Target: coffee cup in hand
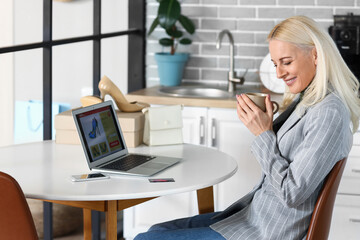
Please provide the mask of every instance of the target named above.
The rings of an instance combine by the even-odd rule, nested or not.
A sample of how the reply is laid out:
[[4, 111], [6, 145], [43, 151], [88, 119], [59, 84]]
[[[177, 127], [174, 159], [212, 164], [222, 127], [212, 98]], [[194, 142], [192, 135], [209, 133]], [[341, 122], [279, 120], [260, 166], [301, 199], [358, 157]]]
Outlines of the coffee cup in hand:
[[[265, 112], [266, 111], [266, 107], [265, 100], [267, 96], [267, 94], [261, 93], [246, 93], [246, 94], [261, 110]], [[279, 106], [277, 102], [273, 101], [271, 101], [273, 105], [273, 113], [275, 114], [279, 110]]]

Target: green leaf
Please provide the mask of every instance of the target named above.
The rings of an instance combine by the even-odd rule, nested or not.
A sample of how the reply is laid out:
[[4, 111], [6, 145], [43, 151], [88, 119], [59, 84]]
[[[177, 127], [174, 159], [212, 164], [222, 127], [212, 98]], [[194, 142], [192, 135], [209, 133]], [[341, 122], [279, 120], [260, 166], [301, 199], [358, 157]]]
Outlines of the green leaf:
[[184, 45], [188, 45], [192, 43], [192, 40], [187, 38], [184, 38], [180, 40], [179, 43]]
[[178, 20], [180, 16], [180, 11], [181, 11], [180, 7], [180, 3], [176, 0], [162, 0], [160, 3], [158, 11], [158, 16], [159, 24], [165, 29], [170, 29]]
[[163, 38], [159, 40], [159, 43], [163, 46], [172, 46], [174, 42], [172, 39], [167, 38]]
[[149, 30], [148, 35], [150, 35], [158, 25], [159, 24], [158, 17], [156, 17], [152, 23], [152, 24]]
[[184, 28], [188, 33], [193, 34], [195, 31], [195, 25], [193, 23], [188, 17], [181, 15], [179, 19], [179, 21]]
[[183, 33], [175, 28], [175, 30], [171, 29], [166, 30], [166, 33], [170, 36], [174, 37], [175, 38], [179, 38], [183, 36]]

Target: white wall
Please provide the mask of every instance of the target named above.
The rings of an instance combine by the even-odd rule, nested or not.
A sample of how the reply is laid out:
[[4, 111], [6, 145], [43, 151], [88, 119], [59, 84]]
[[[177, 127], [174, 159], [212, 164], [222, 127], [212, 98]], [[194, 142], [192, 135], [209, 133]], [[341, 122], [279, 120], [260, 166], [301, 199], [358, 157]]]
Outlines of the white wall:
[[[13, 84], [13, 54], [1, 54], [0, 57], [0, 124], [0, 146], [8, 145], [13, 142], [13, 124], [14, 120], [13, 111], [14, 106], [13, 97], [13, 93], [14, 89]], [[0, 7], [0, 30], [4, 30], [8, 34], [1, 34], [0, 41], [0, 47], [8, 46], [13, 43], [13, 33], [12, 29], [13, 23], [13, 7], [12, 0], [2, 0], [2, 7]]]

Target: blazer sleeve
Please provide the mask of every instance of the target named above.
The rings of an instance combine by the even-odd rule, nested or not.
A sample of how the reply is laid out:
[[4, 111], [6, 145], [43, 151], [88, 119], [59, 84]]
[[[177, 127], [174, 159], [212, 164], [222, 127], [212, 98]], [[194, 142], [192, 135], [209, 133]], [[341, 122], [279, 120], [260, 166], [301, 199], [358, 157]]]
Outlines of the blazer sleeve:
[[342, 117], [345, 112], [336, 108], [323, 107], [312, 110], [311, 115], [308, 111], [303, 131], [303, 136], [299, 137], [299, 141], [295, 143], [291, 151], [295, 151], [294, 155], [294, 159], [287, 159], [283, 157], [279, 151], [276, 135], [273, 131], [267, 131], [259, 135], [254, 141], [251, 148], [253, 153], [261, 165], [262, 169], [279, 198], [289, 207], [295, 207], [303, 203], [312, 194], [327, 175], [335, 164], [340, 158], [341, 153], [344, 152], [341, 148], [341, 143], [344, 139], [343, 134], [346, 117]]

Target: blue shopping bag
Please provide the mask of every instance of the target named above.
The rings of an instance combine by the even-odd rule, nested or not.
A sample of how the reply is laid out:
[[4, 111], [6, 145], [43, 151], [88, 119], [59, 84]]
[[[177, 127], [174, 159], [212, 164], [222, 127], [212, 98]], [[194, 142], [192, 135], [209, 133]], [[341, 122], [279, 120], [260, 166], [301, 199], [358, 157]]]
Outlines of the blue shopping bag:
[[[29, 142], [38, 141], [43, 141], [43, 102], [38, 100], [31, 100], [27, 101], [15, 101], [15, 114], [14, 137], [14, 144]], [[56, 114], [71, 109], [70, 104], [66, 103], [58, 103], [54, 102], [52, 105], [52, 138], [55, 139], [54, 119]]]

